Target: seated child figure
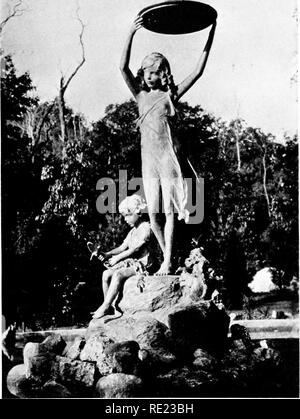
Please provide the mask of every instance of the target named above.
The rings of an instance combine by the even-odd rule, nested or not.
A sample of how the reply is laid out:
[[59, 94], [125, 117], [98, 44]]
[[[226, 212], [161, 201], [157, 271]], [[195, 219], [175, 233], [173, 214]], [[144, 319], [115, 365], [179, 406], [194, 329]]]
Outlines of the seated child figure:
[[120, 246], [107, 252], [103, 253], [104, 258], [108, 260], [109, 265], [108, 269], [103, 272], [102, 279], [102, 283], [104, 300], [102, 304], [92, 315], [93, 319], [98, 319], [110, 313], [113, 302], [118, 295], [124, 282], [130, 277], [140, 273], [147, 272], [147, 268], [151, 265], [151, 238], [152, 234], [149, 222], [143, 220], [142, 210], [146, 208], [146, 203], [139, 195], [135, 194], [124, 199], [119, 206], [119, 212], [123, 215], [125, 220], [132, 228], [123, 242]]

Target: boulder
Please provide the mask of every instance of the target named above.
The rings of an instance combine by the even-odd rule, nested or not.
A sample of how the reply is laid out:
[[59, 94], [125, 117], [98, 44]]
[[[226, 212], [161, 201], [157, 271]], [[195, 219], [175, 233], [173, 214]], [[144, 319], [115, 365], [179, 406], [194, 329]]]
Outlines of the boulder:
[[254, 361], [253, 356], [253, 346], [249, 344], [242, 339], [236, 339], [230, 342], [229, 341], [229, 346], [228, 350], [222, 360], [222, 365], [225, 365], [226, 369], [232, 367], [234, 371], [235, 367], [239, 371], [246, 370], [252, 365], [252, 361]]
[[62, 337], [63, 336], [56, 334], [55, 334], [48, 336], [40, 345], [40, 349], [41, 351], [54, 353], [58, 355], [62, 354], [65, 347], [66, 347], [66, 343]]
[[71, 392], [63, 385], [53, 380], [46, 382], [41, 389], [41, 396], [44, 398], [71, 398], [72, 396]]
[[242, 340], [246, 347], [247, 346], [252, 346], [252, 343], [249, 331], [248, 330], [246, 327], [239, 324], [233, 324], [230, 328], [231, 336], [231, 340]]
[[143, 387], [141, 379], [133, 375], [129, 375], [121, 373], [114, 373], [116, 374], [111, 374], [105, 377], [100, 378], [96, 385], [96, 389], [95, 392], [98, 397], [103, 398], [134, 398], [142, 396]]
[[85, 345], [86, 342], [84, 338], [82, 337], [76, 337], [74, 341], [70, 342], [68, 342], [62, 354], [62, 356], [69, 358], [71, 360], [77, 360], [80, 358], [80, 354]]
[[189, 358], [197, 348], [201, 348], [214, 355], [220, 355], [225, 349], [230, 319], [224, 310], [219, 310], [212, 301], [201, 301], [198, 303], [183, 305], [178, 305], [174, 307], [168, 318], [169, 327], [171, 331], [172, 337], [174, 344], [174, 351], [181, 357]]
[[258, 367], [263, 368], [261, 367], [267, 368], [272, 367], [276, 368], [280, 366], [283, 363], [280, 353], [276, 350], [272, 348], [266, 347], [268, 348], [261, 347], [257, 347], [259, 348], [254, 349], [253, 354], [255, 358], [255, 363], [256, 363]]
[[193, 367], [196, 369], [198, 369], [206, 371], [211, 371], [215, 369], [216, 369], [217, 365], [218, 362], [216, 358], [212, 356], [206, 351], [200, 348], [199, 348], [194, 352], [194, 356]]
[[88, 343], [89, 339], [89, 336], [97, 335], [106, 336], [114, 341], [119, 342], [130, 340], [135, 341], [139, 344], [141, 350], [147, 350], [148, 359], [151, 359], [152, 364], [160, 365], [165, 364], [166, 366], [171, 365], [176, 361], [176, 356], [170, 352], [170, 341], [169, 330], [166, 325], [153, 318], [151, 315], [134, 317], [134, 316], [125, 315], [119, 319], [116, 319], [108, 323], [103, 324], [102, 319], [91, 322], [86, 337]]
[[154, 396], [167, 398], [171, 397], [201, 397], [214, 396], [218, 383], [218, 379], [208, 372], [199, 370], [195, 370], [187, 367], [173, 369], [167, 373], [159, 375], [157, 378], [155, 387], [156, 393]]
[[95, 362], [99, 371], [101, 375], [105, 375], [109, 374], [113, 371], [113, 367], [111, 357], [107, 355], [105, 350], [111, 345], [116, 342], [108, 336], [103, 333], [103, 331], [99, 331], [99, 333], [95, 333], [88, 338], [84, 347], [80, 354], [80, 361], [88, 361]]
[[90, 362], [85, 362], [77, 360], [71, 360], [65, 357], [57, 356], [56, 358], [55, 371], [53, 371], [53, 377], [58, 381], [64, 384], [69, 385], [73, 387], [88, 388], [94, 386], [95, 379], [96, 367], [94, 363]]
[[282, 390], [280, 387], [281, 377], [283, 373], [282, 362], [279, 352], [271, 348], [265, 347], [254, 347], [254, 344], [250, 345], [246, 344], [242, 339], [237, 339], [232, 342], [228, 352], [220, 362], [220, 367], [218, 374], [221, 379], [222, 383], [223, 392], [222, 396], [227, 397], [272, 397]]
[[30, 363], [29, 365], [31, 358], [32, 358], [41, 354], [42, 352], [40, 349], [40, 344], [38, 343], [33, 342], [29, 342], [24, 346], [23, 353], [23, 357], [26, 368], [28, 371], [30, 368]]
[[149, 314], [162, 323], [166, 324], [167, 320], [168, 310], [176, 304], [182, 297], [182, 290], [180, 286], [179, 276], [167, 275], [169, 276], [148, 276], [144, 278], [144, 287], [142, 293], [137, 285], [139, 277], [135, 276], [130, 278], [125, 282], [123, 292], [123, 297], [119, 304], [119, 306], [126, 315], [136, 315], [143, 316]]
[[106, 355], [111, 358], [112, 369], [111, 367], [113, 373], [122, 373], [134, 375], [139, 375], [140, 360], [138, 356], [139, 352], [139, 346], [137, 342], [133, 341], [125, 341], [127, 342], [115, 343], [108, 347], [105, 351]]
[[20, 364], [13, 367], [8, 373], [6, 380], [7, 388], [11, 394], [19, 398], [31, 398], [38, 397], [40, 388], [35, 381], [27, 377], [26, 372], [26, 367], [24, 364]]
[[45, 351], [45, 347], [38, 343], [28, 342], [25, 346], [23, 352], [23, 356], [25, 368], [26, 377], [31, 378], [42, 383], [50, 379], [53, 367], [55, 360], [55, 354]]

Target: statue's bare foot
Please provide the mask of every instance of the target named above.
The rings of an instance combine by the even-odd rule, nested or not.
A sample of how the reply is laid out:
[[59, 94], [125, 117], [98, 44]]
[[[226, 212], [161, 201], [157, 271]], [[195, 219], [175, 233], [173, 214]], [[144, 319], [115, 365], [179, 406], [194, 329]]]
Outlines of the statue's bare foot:
[[[114, 314], [115, 311], [113, 307], [111, 306], [109, 306], [107, 310], [108, 310], [108, 313], [106, 314]], [[102, 306], [100, 306], [97, 310], [93, 311], [90, 312], [91, 315], [93, 315], [99, 311]]]
[[92, 316], [93, 319], [99, 319], [105, 316], [106, 315], [111, 314], [111, 307], [101, 306], [94, 312], [94, 314]]
[[171, 271], [171, 264], [166, 262], [163, 262], [161, 266], [158, 271], [153, 275], [158, 276], [170, 275]]

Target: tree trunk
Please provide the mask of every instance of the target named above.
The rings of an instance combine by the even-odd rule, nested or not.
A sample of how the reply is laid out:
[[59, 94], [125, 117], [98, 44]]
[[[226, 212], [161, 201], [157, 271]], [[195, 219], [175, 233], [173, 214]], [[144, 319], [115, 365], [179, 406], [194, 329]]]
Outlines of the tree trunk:
[[264, 192], [267, 204], [268, 212], [269, 217], [271, 217], [270, 204], [270, 202], [267, 189], [267, 175], [266, 158], [266, 152], [264, 152], [262, 160], [263, 168], [263, 184]]
[[237, 159], [237, 172], [240, 172], [241, 170], [241, 166], [240, 149], [240, 144], [239, 142], [240, 138], [238, 125], [236, 122], [235, 127], [235, 133], [236, 141]]
[[60, 87], [58, 99], [59, 113], [61, 129], [61, 139], [64, 145], [66, 138], [67, 134], [65, 116], [66, 112], [65, 111], [65, 103], [64, 96], [67, 89], [71, 81], [85, 62], [85, 51], [83, 41], [83, 35], [85, 27], [78, 14], [79, 9], [77, 9], [77, 18], [80, 23], [81, 27], [81, 32], [79, 36], [80, 43], [81, 47], [81, 53], [82, 55], [80, 63], [77, 66], [66, 82], [64, 76], [61, 77], [60, 82]]
[[65, 114], [65, 107], [64, 94], [63, 81], [63, 77], [61, 80], [61, 86], [58, 99], [59, 114], [61, 131], [61, 140], [64, 144], [65, 143], [66, 135]]

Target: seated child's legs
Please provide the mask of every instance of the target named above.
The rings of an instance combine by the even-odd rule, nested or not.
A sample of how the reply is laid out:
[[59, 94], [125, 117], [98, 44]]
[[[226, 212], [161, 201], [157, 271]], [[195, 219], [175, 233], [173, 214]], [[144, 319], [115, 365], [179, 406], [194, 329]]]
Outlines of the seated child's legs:
[[112, 276], [113, 276], [114, 272], [114, 270], [110, 269], [108, 269], [104, 271], [102, 275], [102, 284], [103, 296], [105, 300], [106, 294], [107, 296], [107, 291], [108, 291]]
[[131, 267], [127, 268], [122, 268], [114, 271], [111, 277], [110, 284], [107, 291], [104, 301], [101, 306], [97, 309], [93, 315], [93, 318], [100, 318], [104, 316], [108, 313], [110, 307], [117, 296], [124, 281], [128, 278], [135, 275], [136, 273], [135, 269]]

